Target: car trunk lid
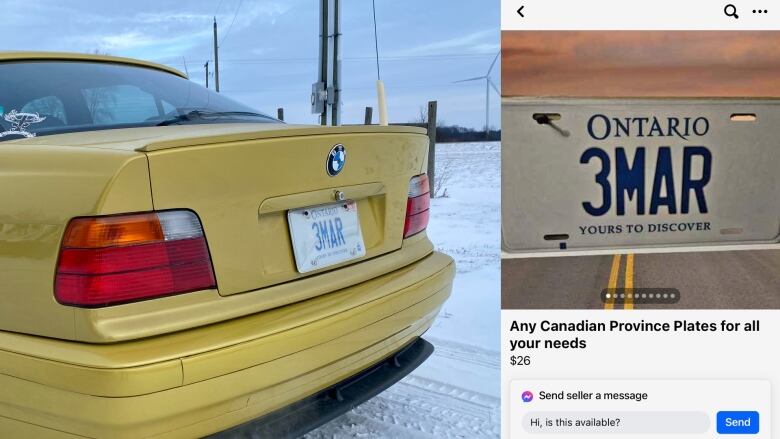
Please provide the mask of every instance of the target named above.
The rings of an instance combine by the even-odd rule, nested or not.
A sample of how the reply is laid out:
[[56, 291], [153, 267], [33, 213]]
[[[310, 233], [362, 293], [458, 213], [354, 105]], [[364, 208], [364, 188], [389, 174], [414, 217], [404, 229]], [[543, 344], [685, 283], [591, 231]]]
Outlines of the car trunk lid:
[[[198, 135], [180, 136], [149, 143], [138, 149], [148, 155], [153, 199], [155, 210], [189, 208], [196, 212], [201, 219], [213, 262], [219, 293], [229, 295], [252, 291], [329, 271], [398, 250], [402, 243], [409, 179], [425, 168], [427, 140], [422, 130], [408, 127], [336, 127], [283, 126], [273, 130], [227, 130], [219, 126], [211, 130], [199, 130]], [[302, 270], [300, 266], [301, 251], [294, 248], [289, 217], [292, 213], [306, 213], [321, 206], [356, 210], [357, 238], [346, 236], [345, 244], [364, 247], [345, 258], [330, 259], [325, 265]], [[327, 168], [336, 145], [342, 145], [347, 159], [337, 173], [329, 175]], [[333, 237], [334, 223], [330, 222], [329, 239]], [[345, 227], [349, 227], [348, 218], [342, 217]]]

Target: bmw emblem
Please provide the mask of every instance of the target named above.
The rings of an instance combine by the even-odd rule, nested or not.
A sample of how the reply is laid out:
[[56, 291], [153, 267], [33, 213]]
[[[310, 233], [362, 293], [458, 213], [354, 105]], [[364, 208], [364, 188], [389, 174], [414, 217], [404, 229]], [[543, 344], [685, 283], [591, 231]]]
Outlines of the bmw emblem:
[[345, 147], [341, 144], [336, 144], [331, 150], [328, 155], [326, 162], [326, 171], [329, 176], [335, 176], [339, 174], [345, 166], [346, 160], [346, 152]]

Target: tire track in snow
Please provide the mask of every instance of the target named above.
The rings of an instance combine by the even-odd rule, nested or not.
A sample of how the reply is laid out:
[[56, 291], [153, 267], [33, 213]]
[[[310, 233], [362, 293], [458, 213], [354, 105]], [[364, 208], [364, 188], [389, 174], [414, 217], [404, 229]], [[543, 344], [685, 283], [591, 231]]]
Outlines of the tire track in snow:
[[[344, 415], [308, 434], [303, 437], [309, 439], [360, 438], [366, 437], [426, 439], [435, 438], [497, 438], [500, 434], [500, 398], [463, 388], [453, 383], [447, 383], [417, 375], [413, 373], [386, 391]], [[499, 369], [499, 361], [497, 353], [474, 346], [438, 339], [428, 339], [437, 347], [433, 355], [445, 358], [449, 361], [466, 363], [471, 367]]]
[[433, 355], [447, 358], [458, 361], [470, 363], [484, 367], [495, 369], [500, 369], [500, 356], [498, 352], [488, 350], [475, 346], [455, 342], [432, 337], [424, 337], [436, 347]]

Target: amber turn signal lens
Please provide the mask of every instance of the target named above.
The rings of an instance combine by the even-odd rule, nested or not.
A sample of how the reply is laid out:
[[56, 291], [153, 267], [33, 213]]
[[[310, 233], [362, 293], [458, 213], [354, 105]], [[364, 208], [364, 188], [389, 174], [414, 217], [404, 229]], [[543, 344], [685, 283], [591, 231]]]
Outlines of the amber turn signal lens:
[[136, 215], [83, 218], [77, 218], [71, 221], [64, 238], [63, 247], [76, 248], [94, 248], [111, 247], [163, 241], [165, 239], [161, 225], [155, 213], [136, 214]]

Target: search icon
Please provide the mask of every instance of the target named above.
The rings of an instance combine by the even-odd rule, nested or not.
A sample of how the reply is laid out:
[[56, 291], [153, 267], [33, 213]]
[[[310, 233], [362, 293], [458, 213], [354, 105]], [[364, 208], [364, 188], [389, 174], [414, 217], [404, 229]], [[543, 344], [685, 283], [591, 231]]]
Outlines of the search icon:
[[727, 4], [724, 8], [724, 12], [726, 16], [736, 18], [734, 19], [739, 19], [739, 17], [737, 13], [737, 9], [735, 5], [733, 4]]

